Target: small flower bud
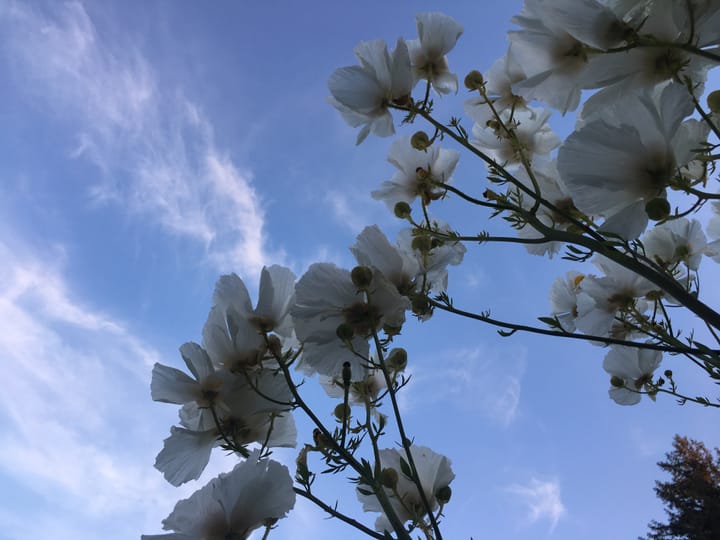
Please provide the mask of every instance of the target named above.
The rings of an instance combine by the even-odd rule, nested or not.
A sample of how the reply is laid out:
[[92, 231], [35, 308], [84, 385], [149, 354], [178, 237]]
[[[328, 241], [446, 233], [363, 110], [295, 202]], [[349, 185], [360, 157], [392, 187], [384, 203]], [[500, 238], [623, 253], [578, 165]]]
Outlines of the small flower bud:
[[448, 486], [440, 488], [434, 493], [436, 498], [440, 504], [445, 504], [449, 502], [451, 498], [452, 492], [451, 488]]
[[267, 345], [268, 349], [275, 358], [279, 358], [282, 354], [282, 345], [280, 340], [278, 336], [274, 334], [272, 334], [267, 337]]
[[410, 217], [411, 213], [411, 206], [406, 202], [402, 201], [395, 204], [394, 209], [394, 215], [398, 218], [402, 219], [406, 219]]
[[668, 217], [671, 211], [671, 206], [667, 199], [659, 197], [649, 201], [645, 206], [645, 210], [649, 218], [654, 221], [659, 221]]
[[392, 468], [384, 468], [381, 472], [381, 482], [383, 486], [389, 489], [393, 489], [397, 486], [398, 478], [398, 474], [396, 470]]
[[337, 337], [341, 339], [343, 342], [347, 342], [351, 341], [354, 336], [354, 332], [351, 326], [345, 323], [342, 323], [337, 327], [336, 332]]
[[472, 70], [465, 76], [464, 80], [464, 84], [467, 89], [471, 91], [475, 90], [479, 90], [485, 84], [483, 76], [480, 72], [476, 70]]
[[426, 132], [422, 131], [418, 131], [413, 134], [410, 140], [411, 145], [415, 150], [423, 151], [427, 149], [431, 144], [429, 137]]
[[431, 307], [428, 301], [425, 297], [421, 296], [416, 296], [411, 299], [411, 305], [413, 313], [418, 316], [424, 316], [430, 313]]
[[336, 406], [333, 413], [336, 418], [341, 422], [345, 422], [350, 418], [351, 412], [350, 407], [344, 403], [341, 403]]
[[720, 114], [720, 90], [715, 90], [708, 95], [707, 99], [707, 103], [708, 107], [713, 113]]
[[431, 237], [423, 235], [414, 237], [411, 243], [412, 249], [425, 253], [429, 252], [432, 248], [432, 241]]
[[405, 349], [401, 348], [395, 348], [390, 351], [386, 361], [388, 367], [392, 370], [397, 372], [402, 371], [406, 368], [407, 364], [407, 353]]
[[669, 378], [667, 379], [672, 379], [673, 375], [672, 371], [670, 370], [665, 370], [664, 373], [665, 377]]
[[616, 376], [612, 376], [610, 382], [613, 387], [616, 387], [621, 388], [625, 386], [625, 382], [623, 378]]
[[369, 267], [365, 266], [357, 266], [351, 270], [351, 279], [353, 284], [359, 289], [363, 290], [367, 289], [370, 285], [372, 280], [372, 271]]

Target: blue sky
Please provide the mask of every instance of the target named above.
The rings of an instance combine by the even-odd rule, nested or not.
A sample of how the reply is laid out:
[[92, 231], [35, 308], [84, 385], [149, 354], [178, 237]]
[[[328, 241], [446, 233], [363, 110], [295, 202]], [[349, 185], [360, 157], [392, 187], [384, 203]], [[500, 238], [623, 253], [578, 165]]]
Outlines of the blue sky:
[[[314, 261], [330, 261], [348, 267], [353, 264], [347, 248], [366, 224], [378, 223], [392, 238], [400, 225], [369, 193], [394, 172], [385, 159], [391, 140], [372, 138], [356, 148], [354, 132], [325, 101], [327, 77], [335, 68], [355, 63], [351, 48], [362, 39], [415, 37], [415, 13], [443, 9], [466, 27], [449, 63], [461, 77], [471, 69], [485, 70], [505, 51], [509, 18], [520, 10], [520, 2], [464, 2], [448, 6], [427, 2], [95, 2], [0, 2], [0, 302], [0, 363], [6, 376], [0, 398], [0, 538], [123, 539], [156, 532], [174, 504], [234, 462], [217, 455], [199, 482], [172, 489], [152, 465], [176, 417], [175, 407], [150, 401], [150, 372], [155, 361], [179, 367], [178, 345], [199, 338], [218, 275], [234, 270], [254, 289], [263, 264], [284, 263], [299, 275]], [[456, 476], [445, 524], [447, 538], [594, 540], [637, 537], [663, 511], [651, 488], [660, 474], [656, 466], [677, 432], [720, 447], [716, 413], [664, 399], [624, 409], [608, 399], [602, 349], [580, 342], [560, 342], [522, 334], [502, 339], [492, 328], [439, 315], [428, 323], [409, 322], [399, 343], [408, 350], [412, 382], [400, 396], [409, 432], [421, 443], [451, 458]], [[549, 312], [549, 284], [574, 265], [530, 256], [519, 246], [471, 246], [462, 267], [451, 269], [450, 292], [458, 304], [527, 323]], [[307, 504], [301, 503], [270, 538], [332, 538], [344, 529]], [[504, 228], [450, 199], [437, 213], [463, 232]], [[324, 489], [350, 513], [363, 517], [351, 485], [331, 480]], [[483, 190], [484, 169], [463, 155], [455, 178], [458, 184]], [[713, 395], [713, 388], [671, 357], [663, 364], [679, 374], [684, 387]], [[439, 115], [462, 114], [463, 91], [438, 103]], [[329, 420], [334, 404], [312, 389], [311, 397]], [[568, 134], [573, 119], [552, 121], [560, 134]], [[720, 291], [706, 287], [708, 302], [718, 306]], [[292, 464], [294, 452], [282, 450], [275, 457]], [[301, 423], [300, 441], [308, 441], [311, 432]], [[711, 283], [717, 271], [708, 267], [704, 283]]]

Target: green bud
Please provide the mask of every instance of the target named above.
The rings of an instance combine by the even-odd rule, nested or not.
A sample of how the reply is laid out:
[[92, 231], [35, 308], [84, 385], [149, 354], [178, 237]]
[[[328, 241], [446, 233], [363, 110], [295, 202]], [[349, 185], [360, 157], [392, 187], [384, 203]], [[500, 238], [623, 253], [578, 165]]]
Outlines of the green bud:
[[412, 249], [417, 250], [423, 253], [429, 252], [432, 248], [432, 238], [428, 236], [423, 235], [414, 237], [411, 243]]
[[381, 482], [383, 486], [389, 489], [393, 489], [397, 486], [398, 478], [398, 474], [396, 470], [392, 468], [384, 468], [381, 472]]
[[665, 377], [669, 378], [667, 379], [672, 379], [673, 375], [672, 371], [670, 370], [665, 370], [664, 373]]
[[351, 410], [349, 406], [344, 403], [339, 403], [334, 409], [334, 415], [341, 423], [349, 419], [351, 414]]
[[610, 382], [613, 387], [616, 387], [621, 388], [625, 386], [625, 380], [620, 377], [616, 376], [612, 376]]
[[445, 504], [449, 502], [451, 498], [452, 492], [451, 488], [448, 485], [437, 490], [435, 494], [436, 498], [440, 504]]
[[410, 142], [412, 147], [417, 150], [422, 151], [426, 150], [431, 144], [430, 139], [426, 132], [422, 131], [418, 131], [412, 135]]
[[342, 323], [337, 327], [336, 332], [337, 337], [341, 339], [343, 342], [347, 342], [351, 341], [354, 336], [354, 332], [351, 326], [345, 323]]
[[668, 217], [671, 211], [671, 206], [667, 199], [659, 197], [649, 201], [645, 206], [645, 210], [649, 218], [654, 221], [659, 221]]
[[407, 364], [407, 353], [405, 349], [401, 348], [395, 348], [390, 351], [386, 361], [388, 367], [392, 370], [397, 372], [402, 371], [406, 368]]
[[720, 90], [715, 90], [708, 95], [707, 99], [707, 103], [708, 107], [713, 113], [720, 114]]
[[464, 84], [467, 89], [471, 91], [475, 90], [479, 90], [485, 83], [483, 76], [480, 72], [476, 70], [472, 70], [465, 76], [464, 80]]
[[369, 267], [365, 266], [356, 266], [351, 272], [351, 279], [354, 285], [359, 289], [363, 290], [367, 289], [370, 285], [372, 281], [372, 271]]
[[406, 202], [402, 201], [395, 204], [394, 209], [394, 215], [398, 218], [402, 219], [406, 219], [410, 217], [411, 213], [411, 206]]

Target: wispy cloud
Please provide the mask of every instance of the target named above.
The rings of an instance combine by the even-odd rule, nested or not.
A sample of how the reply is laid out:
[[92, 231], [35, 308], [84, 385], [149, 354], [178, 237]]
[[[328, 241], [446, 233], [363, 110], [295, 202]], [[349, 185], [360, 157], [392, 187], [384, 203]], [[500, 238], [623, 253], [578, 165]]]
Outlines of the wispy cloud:
[[33, 521], [13, 519], [9, 508], [0, 514], [0, 523], [8, 538], [44, 537], [49, 535], [59, 539], [85, 537], [123, 538], [137, 535], [145, 521], [159, 522], [168, 503], [178, 495], [152, 469], [153, 458], [168, 428], [156, 414], [148, 414], [150, 367], [160, 355], [131, 332], [125, 324], [77, 300], [66, 285], [60, 264], [62, 249], [49, 250], [49, 257], [40, 257], [0, 237], [0, 328], [0, 357], [5, 375], [0, 397], [0, 470], [6, 495], [10, 490], [33, 493]]
[[426, 365], [420, 366], [417, 371], [411, 371], [413, 382], [400, 394], [405, 411], [411, 409], [419, 402], [425, 404], [437, 402], [449, 402], [464, 410], [478, 411], [488, 420], [502, 426], [509, 426], [516, 418], [520, 401], [522, 379], [525, 369], [526, 350], [516, 347], [504, 349], [484, 346], [442, 351], [442, 367], [444, 382], [441, 386], [437, 385], [436, 366], [431, 369]]
[[100, 181], [88, 187], [98, 203], [116, 203], [135, 215], [153, 222], [169, 233], [194, 240], [204, 247], [211, 262], [221, 270], [234, 270], [255, 278], [263, 264], [284, 258], [282, 253], [269, 253], [267, 249], [262, 202], [254, 187], [252, 173], [237, 165], [215, 142], [212, 127], [200, 108], [185, 97], [180, 89], [163, 87], [144, 53], [131, 42], [113, 42], [99, 33], [83, 5], [79, 2], [51, 3], [48, 13], [27, 4], [10, 2], [0, 9], [1, 42], [19, 82], [30, 95], [71, 125], [77, 140], [71, 156], [90, 160], [104, 172]]
[[550, 523], [550, 530], [552, 533], [561, 517], [566, 515], [567, 511], [561, 500], [559, 481], [555, 479], [543, 481], [533, 477], [530, 482], [524, 485], [514, 484], [506, 488], [508, 492], [518, 497], [521, 502], [527, 507], [527, 518], [530, 524], [536, 523], [540, 520], [548, 520]]

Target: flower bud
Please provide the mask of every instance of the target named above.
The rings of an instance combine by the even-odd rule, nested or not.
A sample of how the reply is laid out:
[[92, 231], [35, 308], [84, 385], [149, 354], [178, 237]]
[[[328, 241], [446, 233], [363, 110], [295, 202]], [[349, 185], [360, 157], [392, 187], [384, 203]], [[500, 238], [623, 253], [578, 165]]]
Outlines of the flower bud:
[[425, 253], [429, 252], [432, 248], [432, 241], [431, 237], [423, 235], [414, 237], [411, 243], [412, 249]]
[[479, 90], [485, 84], [483, 76], [480, 72], [476, 70], [472, 70], [465, 76], [464, 80], [464, 84], [467, 89], [471, 91], [475, 90]]
[[422, 131], [418, 131], [413, 134], [410, 140], [411, 146], [415, 149], [421, 151], [425, 150], [432, 144], [426, 132]]
[[394, 209], [394, 215], [401, 219], [406, 219], [410, 217], [411, 213], [411, 206], [406, 202], [402, 201], [395, 204]]
[[440, 504], [445, 504], [449, 502], [451, 498], [452, 492], [451, 488], [448, 486], [440, 488], [434, 493], [436, 498]]
[[645, 210], [649, 218], [654, 221], [659, 221], [668, 217], [671, 211], [671, 206], [667, 199], [659, 197], [649, 201], [645, 206]]
[[381, 472], [381, 482], [383, 486], [389, 489], [393, 489], [397, 486], [398, 478], [398, 474], [396, 470], [392, 468], [384, 468]]
[[673, 375], [672, 371], [668, 369], [669, 370], [665, 370], [664, 373], [665, 377], [669, 378], [667, 379], [672, 379]]
[[431, 306], [426, 298], [422, 296], [416, 296], [411, 299], [411, 307], [414, 314], [421, 317], [429, 314], [431, 310]]
[[341, 339], [343, 342], [347, 342], [351, 341], [354, 336], [354, 332], [351, 326], [345, 323], [342, 323], [337, 327], [336, 332], [337, 337]]
[[407, 353], [405, 349], [401, 348], [393, 348], [390, 352], [386, 360], [387, 366], [392, 370], [398, 372], [404, 370], [407, 365]]
[[267, 337], [267, 345], [268, 349], [275, 358], [279, 358], [282, 354], [282, 345], [280, 340], [278, 336], [274, 334], [272, 334]]
[[333, 415], [341, 422], [345, 422], [350, 418], [351, 412], [350, 407], [344, 403], [339, 403], [334, 409]]
[[617, 387], [620, 388], [625, 387], [625, 382], [623, 378], [616, 376], [612, 376], [610, 382], [613, 387]]
[[365, 266], [357, 266], [351, 270], [351, 279], [353, 284], [359, 289], [363, 290], [367, 289], [370, 285], [372, 280], [372, 271], [369, 267]]
[[713, 113], [720, 114], [720, 90], [715, 90], [708, 95], [707, 99], [707, 103], [708, 107]]

